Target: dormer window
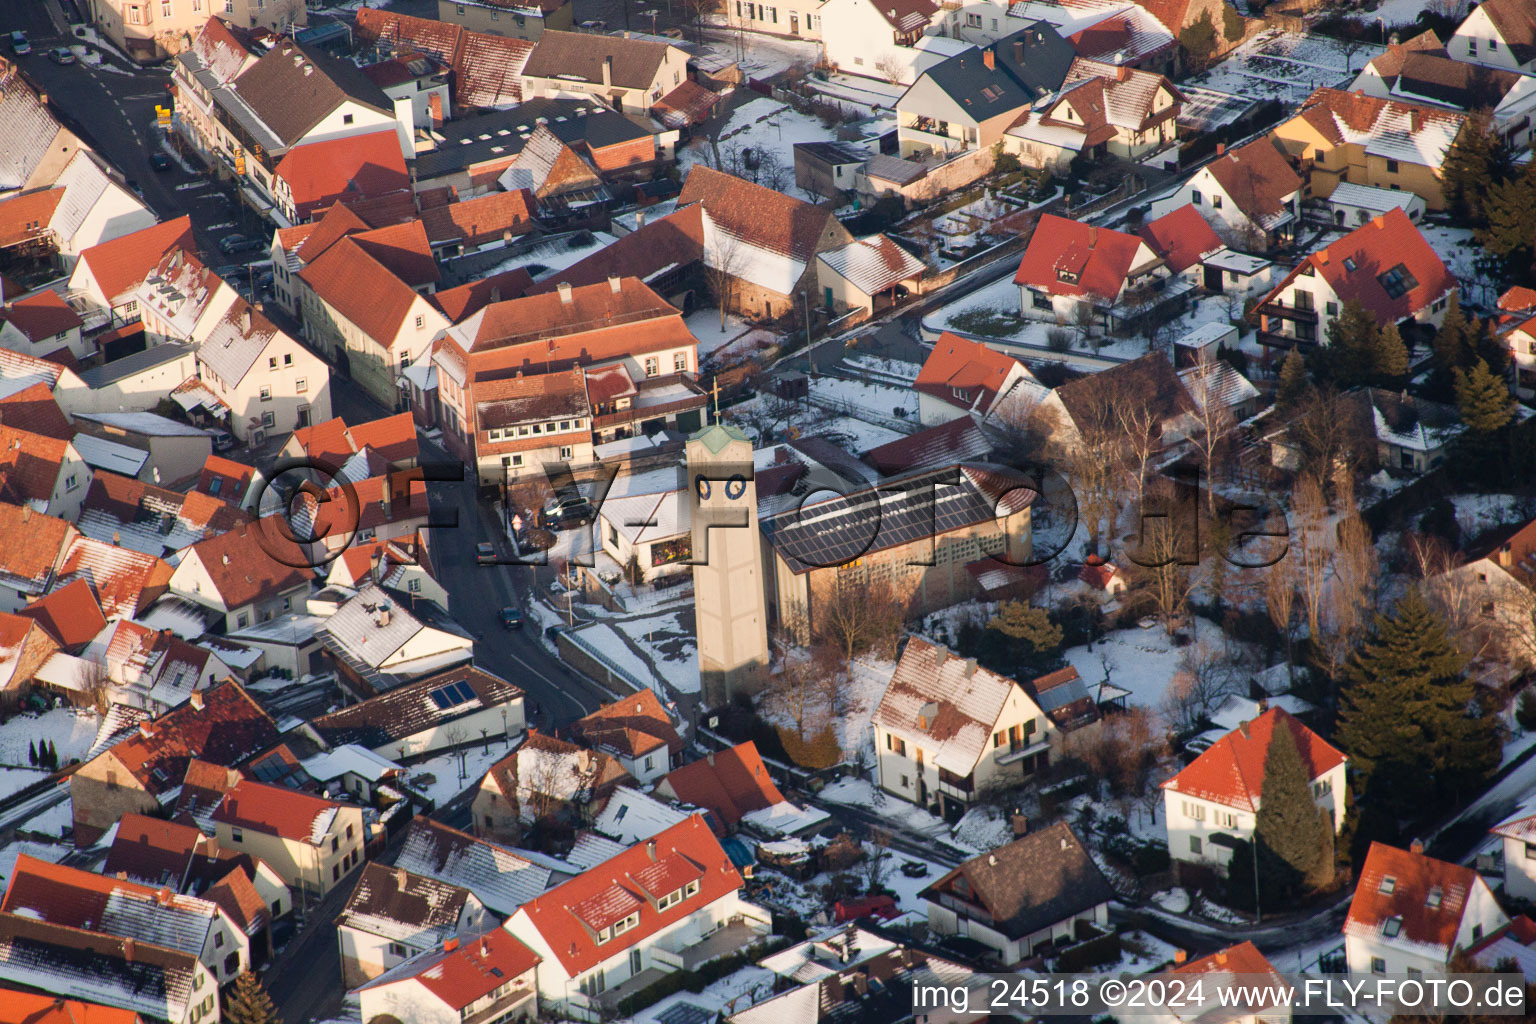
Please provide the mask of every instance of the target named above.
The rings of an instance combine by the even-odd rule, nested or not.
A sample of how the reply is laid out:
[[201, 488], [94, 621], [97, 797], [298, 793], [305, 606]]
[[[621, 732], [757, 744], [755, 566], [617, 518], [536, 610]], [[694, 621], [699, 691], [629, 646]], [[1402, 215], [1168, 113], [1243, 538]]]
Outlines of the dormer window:
[[1397, 881], [1395, 877], [1390, 875], [1383, 877], [1379, 885], [1378, 892], [1384, 895], [1390, 895], [1394, 893]]
[[1075, 284], [1079, 281], [1079, 276], [1076, 272], [1063, 268], [1058, 268], [1057, 273], [1058, 280], [1065, 283]]
[[1343, 262], [1346, 270], [1351, 272], [1357, 269], [1357, 264], [1353, 257], [1346, 257]]
[[1413, 288], [1417, 286], [1418, 282], [1404, 264], [1400, 263], [1378, 276], [1378, 280], [1390, 298], [1395, 299], [1400, 297]]

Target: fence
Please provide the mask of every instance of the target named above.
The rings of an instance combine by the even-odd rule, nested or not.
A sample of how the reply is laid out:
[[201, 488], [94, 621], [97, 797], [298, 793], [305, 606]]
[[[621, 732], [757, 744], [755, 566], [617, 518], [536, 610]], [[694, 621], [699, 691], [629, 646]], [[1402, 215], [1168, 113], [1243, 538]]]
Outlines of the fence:
[[[601, 669], [607, 676], [606, 682], [611, 685], [615, 680], [621, 681], [631, 689], [635, 691], [650, 689], [650, 681], [641, 680], [628, 670], [620, 666], [605, 655], [593, 645], [580, 636], [580, 631], [567, 631], [559, 632], [557, 643], [561, 648], [561, 653], [568, 657], [572, 654], [564, 649], [567, 645], [575, 649], [575, 653], [584, 658], [594, 666]], [[584, 674], [594, 675], [591, 671]]]

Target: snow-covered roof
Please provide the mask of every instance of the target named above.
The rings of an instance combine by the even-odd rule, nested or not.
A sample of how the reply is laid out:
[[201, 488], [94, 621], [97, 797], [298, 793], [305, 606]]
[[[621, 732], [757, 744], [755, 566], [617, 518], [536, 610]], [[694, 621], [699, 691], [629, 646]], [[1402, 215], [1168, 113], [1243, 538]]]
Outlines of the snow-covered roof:
[[313, 778], [322, 782], [328, 782], [349, 773], [375, 783], [404, 771], [401, 766], [365, 747], [354, 744], [343, 744], [330, 751], [321, 753], [302, 762], [305, 769]]
[[550, 868], [535, 864], [511, 850], [419, 817], [410, 825], [394, 866], [468, 889], [490, 910], [505, 917], [550, 887]]
[[582, 870], [590, 870], [621, 854], [627, 849], [625, 845], [591, 831], [586, 831], [578, 835], [571, 849], [566, 855], [566, 860], [572, 865]]
[[1188, 368], [1179, 372], [1179, 376], [1192, 400], [1203, 410], [1206, 397], [1212, 398], [1222, 407], [1229, 408], [1257, 398], [1260, 392], [1250, 381], [1224, 360], [1214, 359], [1205, 363]]
[[787, 801], [781, 801], [767, 808], [747, 812], [741, 819], [743, 823], [771, 835], [797, 835], [822, 824], [829, 819], [828, 813], [818, 808], [798, 806]]
[[819, 254], [820, 260], [867, 295], [874, 295], [907, 280], [920, 276], [927, 269], [924, 263], [884, 235], [877, 234]]
[[74, 417], [148, 436], [209, 436], [204, 430], [148, 412], [97, 413], [77, 412]]
[[[1201, 264], [1225, 271], [1232, 271], [1244, 276], [1251, 276], [1272, 265], [1270, 261], [1263, 258], [1242, 253], [1224, 247], [1211, 253], [1201, 255]], [[1202, 324], [1197, 330], [1209, 328], [1221, 328], [1224, 332], [1231, 329], [1227, 325], [1219, 323]]]
[[[73, 444], [83, 460], [93, 469], [105, 470], [129, 477], [137, 477], [149, 459], [149, 452], [94, 435], [79, 433], [73, 438]], [[152, 553], [160, 554], [158, 548]]]
[[686, 819], [687, 814], [633, 788], [623, 787], [614, 792], [592, 823], [593, 829], [626, 847], [649, 838]]
[[1327, 200], [1330, 205], [1354, 207], [1379, 212], [1397, 208], [1409, 209], [1419, 197], [1411, 191], [1392, 189], [1349, 182], [1341, 182], [1335, 185]]
[[618, 498], [610, 498], [603, 503], [600, 514], [604, 521], [632, 544], [642, 544], [672, 539], [689, 533], [691, 529], [691, 502], [688, 495], [676, 490], [658, 494], [643, 494]]

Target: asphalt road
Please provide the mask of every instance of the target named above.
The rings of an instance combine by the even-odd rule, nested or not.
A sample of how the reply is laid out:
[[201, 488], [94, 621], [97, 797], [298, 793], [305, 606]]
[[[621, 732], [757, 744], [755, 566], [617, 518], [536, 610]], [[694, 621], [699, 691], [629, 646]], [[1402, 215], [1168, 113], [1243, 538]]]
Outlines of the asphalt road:
[[216, 243], [231, 232], [265, 235], [271, 229], [260, 226], [253, 214], [232, 201], [232, 191], [218, 188], [204, 173], [196, 157], [187, 158], [191, 173], [174, 161], [169, 171], [157, 172], [149, 165], [150, 154], [161, 150], [166, 134], [155, 124], [155, 106], [168, 103], [169, 68], [139, 69], [104, 52], [102, 65], [57, 65], [47, 58], [48, 49], [76, 41], [60, 32], [49, 14], [47, 0], [0, 0], [0, 29], [6, 34], [18, 28], [26, 32], [34, 52], [18, 58], [7, 51], [6, 56], [16, 60], [29, 80], [48, 97], [61, 121], [137, 188], [146, 203], [161, 220], [190, 215], [201, 255], [209, 265], [222, 266], [238, 262], [221, 256]]

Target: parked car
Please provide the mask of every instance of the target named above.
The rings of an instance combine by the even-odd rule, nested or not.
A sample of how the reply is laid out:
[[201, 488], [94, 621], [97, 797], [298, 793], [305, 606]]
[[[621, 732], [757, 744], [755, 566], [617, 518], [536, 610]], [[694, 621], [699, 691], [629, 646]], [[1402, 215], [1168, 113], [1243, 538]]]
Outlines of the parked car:
[[670, 27], [662, 30], [661, 34], [667, 38], [680, 39], [684, 38], [684, 31], [680, 28], [674, 27]]
[[26, 55], [32, 53], [32, 47], [24, 32], [20, 30], [15, 30], [10, 33], [10, 43], [13, 53], [17, 55]]
[[259, 247], [260, 242], [240, 233], [233, 233], [223, 238], [219, 244], [221, 251], [227, 255], [232, 255], [240, 252], [244, 252]]
[[215, 428], [206, 431], [212, 438], [214, 450], [220, 452], [231, 450], [236, 446], [236, 441], [232, 434], [226, 430]]
[[476, 560], [478, 564], [495, 564], [497, 557], [495, 546], [490, 542], [481, 542], [476, 545]]
[[77, 57], [73, 51], [67, 47], [56, 47], [48, 50], [48, 58], [53, 62], [60, 65], [69, 65], [77, 62]]
[[159, 173], [168, 172], [172, 166], [172, 162], [168, 156], [162, 152], [157, 152], [150, 155], [150, 164], [153, 170]]
[[521, 609], [509, 606], [501, 609], [500, 616], [503, 627], [507, 629], [520, 629], [524, 623], [524, 614]]
[[596, 520], [596, 510], [584, 496], [574, 495], [563, 499], [541, 510], [539, 525], [547, 529], [563, 530], [590, 524]]
[[582, 21], [578, 27], [584, 31], [595, 32], [606, 32], [607, 28], [606, 20], [598, 19]]

